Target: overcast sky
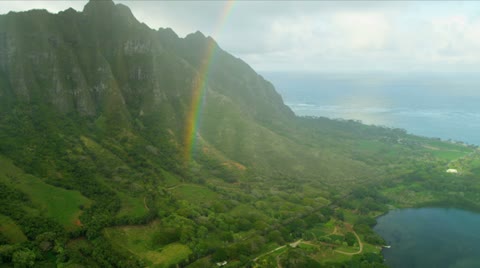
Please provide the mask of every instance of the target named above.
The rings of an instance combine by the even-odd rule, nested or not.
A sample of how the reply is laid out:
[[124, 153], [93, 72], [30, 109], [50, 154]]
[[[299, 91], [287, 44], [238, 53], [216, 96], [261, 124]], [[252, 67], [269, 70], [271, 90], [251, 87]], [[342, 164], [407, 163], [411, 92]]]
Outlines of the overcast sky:
[[[217, 1], [117, 1], [115, 3], [122, 3], [130, 7], [137, 19], [156, 29], [160, 27], [170, 27], [182, 37], [191, 32], [199, 30], [215, 39], [223, 49], [243, 59], [258, 71], [327, 71], [331, 72], [376, 71], [478, 71], [480, 66], [480, 2], [470, 1], [461, 2], [433, 1], [378, 1], [362, 2], [358, 1], [312, 2], [265, 1], [261, 2], [247, 1], [235, 1], [228, 15], [224, 16], [227, 2]], [[80, 11], [87, 1], [0, 1], [0, 13], [38, 8], [43, 8], [55, 13], [70, 7]]]

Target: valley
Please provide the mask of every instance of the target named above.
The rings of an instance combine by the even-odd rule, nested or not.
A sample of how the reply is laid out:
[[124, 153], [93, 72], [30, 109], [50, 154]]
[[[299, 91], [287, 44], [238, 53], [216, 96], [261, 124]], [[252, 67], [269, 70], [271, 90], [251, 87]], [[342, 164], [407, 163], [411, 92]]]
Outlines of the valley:
[[[56, 14], [38, 10], [0, 15], [0, 33], [6, 37], [6, 57], [0, 70], [0, 238], [0, 267], [216, 267], [225, 262], [224, 267], [385, 267], [381, 250], [386, 241], [373, 230], [377, 217], [395, 208], [450, 206], [480, 212], [480, 151], [476, 146], [411, 135], [402, 129], [366, 125], [354, 120], [334, 120], [322, 117], [296, 116], [284, 103], [272, 84], [256, 73], [249, 65], [220, 48], [216, 41], [197, 32], [181, 38], [170, 28], [152, 29], [137, 20], [127, 6], [109, 1], [91, 0], [81, 12], [69, 9]], [[451, 168], [460, 170], [458, 174], [446, 173]]]

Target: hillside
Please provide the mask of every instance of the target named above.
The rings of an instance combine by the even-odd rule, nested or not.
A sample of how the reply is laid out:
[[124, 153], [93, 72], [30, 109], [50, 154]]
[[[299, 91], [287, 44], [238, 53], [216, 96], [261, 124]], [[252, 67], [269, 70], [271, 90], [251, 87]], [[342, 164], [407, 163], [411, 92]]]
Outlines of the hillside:
[[[371, 231], [372, 218], [391, 207], [414, 206], [443, 202], [477, 210], [480, 203], [477, 178], [480, 168], [477, 148], [409, 135], [402, 130], [363, 125], [359, 122], [295, 117], [271, 84], [244, 62], [221, 49], [215, 41], [199, 32], [180, 38], [170, 29], [151, 29], [137, 20], [126, 6], [108, 1], [90, 1], [81, 13], [71, 9], [55, 14], [40, 10], [0, 15], [0, 234], [0, 266], [91, 267], [173, 267], [177, 265], [192, 267], [214, 267], [216, 262], [228, 261], [227, 267], [275, 267], [281, 261], [284, 267], [306, 267], [310, 265], [353, 265], [363, 262], [381, 264], [380, 247], [382, 240]], [[444, 169], [451, 166], [463, 171], [460, 176], [445, 174]], [[300, 239], [311, 241], [295, 249], [284, 246]]]

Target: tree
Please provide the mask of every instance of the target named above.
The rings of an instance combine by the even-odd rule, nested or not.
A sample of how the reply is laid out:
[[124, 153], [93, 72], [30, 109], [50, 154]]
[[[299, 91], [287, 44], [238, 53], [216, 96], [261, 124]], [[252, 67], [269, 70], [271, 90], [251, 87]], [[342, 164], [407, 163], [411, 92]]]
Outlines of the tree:
[[9, 239], [2, 233], [0, 233], [0, 245], [7, 244], [9, 243]]
[[357, 241], [356, 237], [353, 233], [349, 232], [345, 235], [345, 241], [347, 242], [348, 246], [353, 246]]
[[335, 213], [336, 218], [337, 218], [342, 221], [346, 220], [345, 219], [344, 214], [342, 211], [338, 210], [336, 210]]
[[215, 261], [224, 261], [228, 259], [228, 252], [223, 248], [218, 248], [220, 249], [216, 250], [212, 257], [212, 260]]
[[28, 249], [24, 249], [14, 252], [14, 253], [12, 257], [12, 261], [13, 263], [15, 268], [20, 268], [33, 267], [35, 263], [35, 259], [36, 257], [34, 252]]
[[270, 241], [276, 242], [278, 244], [284, 244], [285, 242], [282, 236], [282, 234], [281, 232], [277, 230], [272, 230], [274, 231], [269, 232], [267, 236], [267, 237], [269, 240]]
[[197, 231], [197, 235], [199, 238], [203, 238], [207, 237], [208, 233], [208, 229], [206, 227], [202, 226], [200, 226]]
[[180, 239], [180, 230], [170, 227], [165, 227], [167, 228], [162, 228], [162, 230], [155, 232], [152, 236], [152, 246], [156, 247], [161, 246], [172, 243]]

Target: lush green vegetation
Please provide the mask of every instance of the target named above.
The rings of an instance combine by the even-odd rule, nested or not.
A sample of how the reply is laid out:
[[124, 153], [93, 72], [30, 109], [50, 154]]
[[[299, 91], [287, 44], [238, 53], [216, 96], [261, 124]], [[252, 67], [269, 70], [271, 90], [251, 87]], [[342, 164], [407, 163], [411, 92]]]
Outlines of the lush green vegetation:
[[[216, 267], [216, 263], [227, 261], [227, 267], [384, 267], [380, 251], [384, 241], [371, 230], [376, 217], [391, 208], [433, 205], [452, 206], [480, 210], [480, 156], [477, 147], [408, 135], [404, 130], [362, 125], [358, 122], [294, 116], [271, 85], [240, 60], [223, 51], [200, 32], [179, 39], [170, 29], [152, 30], [137, 22], [126, 7], [106, 1], [92, 1], [82, 13], [70, 10], [54, 15], [41, 10], [0, 16], [0, 32], [12, 37], [17, 52], [10, 55], [9, 68], [0, 69], [0, 250], [0, 266], [119, 267]], [[186, 158], [186, 134], [194, 77], [201, 67], [204, 51], [213, 44], [215, 51], [199, 127], [190, 159]], [[446, 168], [458, 168], [459, 174], [446, 174]], [[104, 23], [104, 17], [112, 18], [111, 23]]]
[[61, 188], [55, 187], [46, 183], [37, 177], [26, 174], [21, 170], [13, 165], [11, 161], [0, 156], [0, 181], [25, 193], [31, 201], [33, 206], [43, 214], [56, 220], [70, 230], [74, 229], [80, 225], [79, 217], [81, 211], [81, 207], [89, 207], [91, 202], [77, 191], [66, 190]]

